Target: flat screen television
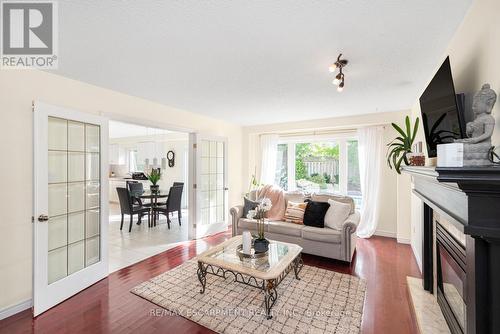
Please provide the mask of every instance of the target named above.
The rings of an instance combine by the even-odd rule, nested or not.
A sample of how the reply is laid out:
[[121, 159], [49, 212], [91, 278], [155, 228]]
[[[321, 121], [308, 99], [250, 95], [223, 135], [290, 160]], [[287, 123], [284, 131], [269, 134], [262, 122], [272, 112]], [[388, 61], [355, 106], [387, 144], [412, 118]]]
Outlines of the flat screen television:
[[422, 120], [429, 157], [436, 157], [437, 153], [437, 145], [440, 144], [453, 142], [453, 139], [464, 138], [465, 132], [464, 109], [464, 94], [456, 95], [450, 65], [449, 57], [448, 56], [429, 84], [420, 98], [420, 103]]

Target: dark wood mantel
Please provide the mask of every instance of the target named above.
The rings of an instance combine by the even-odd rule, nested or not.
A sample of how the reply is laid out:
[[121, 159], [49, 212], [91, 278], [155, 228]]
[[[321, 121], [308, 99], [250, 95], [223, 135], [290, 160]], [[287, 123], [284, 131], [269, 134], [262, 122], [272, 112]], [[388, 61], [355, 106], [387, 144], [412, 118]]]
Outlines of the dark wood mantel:
[[466, 295], [467, 311], [467, 333], [500, 333], [500, 167], [433, 168], [427, 167], [408, 167], [402, 169], [413, 177], [414, 193], [424, 201], [424, 219], [423, 266], [424, 288], [432, 292], [432, 256], [431, 241], [432, 237], [429, 233], [429, 227], [425, 227], [429, 208], [437, 210], [467, 235], [466, 247], [467, 271], [467, 291]]

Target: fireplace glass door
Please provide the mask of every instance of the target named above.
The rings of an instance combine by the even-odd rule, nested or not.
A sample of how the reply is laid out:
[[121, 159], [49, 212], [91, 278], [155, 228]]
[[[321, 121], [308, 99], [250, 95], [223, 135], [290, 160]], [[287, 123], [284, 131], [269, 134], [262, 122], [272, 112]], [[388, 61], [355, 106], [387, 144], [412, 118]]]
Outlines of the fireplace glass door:
[[461, 244], [455, 239], [443, 228], [438, 223], [437, 228], [437, 251], [438, 249], [437, 268], [438, 298], [447, 320], [453, 333], [465, 333], [466, 329], [466, 305], [465, 301], [466, 293], [466, 283], [465, 250]]

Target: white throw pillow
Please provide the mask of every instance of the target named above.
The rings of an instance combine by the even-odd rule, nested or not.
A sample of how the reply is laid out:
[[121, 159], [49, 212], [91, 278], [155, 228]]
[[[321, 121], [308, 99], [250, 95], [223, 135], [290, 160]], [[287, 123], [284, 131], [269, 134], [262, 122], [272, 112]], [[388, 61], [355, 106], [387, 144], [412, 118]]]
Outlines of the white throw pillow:
[[324, 221], [326, 227], [338, 230], [342, 229], [343, 224], [350, 214], [351, 206], [350, 204], [342, 203], [331, 199], [327, 199], [330, 206], [326, 213]]

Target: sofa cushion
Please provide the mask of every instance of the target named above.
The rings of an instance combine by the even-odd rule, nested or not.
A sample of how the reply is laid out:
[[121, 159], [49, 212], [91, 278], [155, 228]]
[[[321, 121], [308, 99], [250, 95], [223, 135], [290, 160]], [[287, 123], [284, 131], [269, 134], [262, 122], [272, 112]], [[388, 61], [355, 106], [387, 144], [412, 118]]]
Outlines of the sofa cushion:
[[303, 225], [303, 220], [305, 211], [307, 204], [308, 203], [300, 202], [296, 202], [288, 201], [286, 210], [285, 212], [284, 221], [297, 224]]
[[346, 203], [339, 202], [335, 200], [329, 199], [328, 202], [330, 206], [325, 216], [325, 227], [341, 230], [344, 223], [350, 214], [350, 205]]
[[[238, 222], [238, 227], [239, 229], [248, 230], [257, 230], [257, 220], [244, 218], [240, 218]], [[266, 220], [264, 223], [264, 231], [268, 231], [268, 223]]]
[[309, 226], [304, 226], [301, 231], [302, 233], [302, 238], [310, 240], [331, 243], [341, 243], [341, 232], [333, 229], [325, 228], [320, 228]]
[[324, 202], [328, 202], [328, 199], [331, 199], [340, 202], [348, 204], [351, 206], [350, 214], [353, 214], [355, 211], [355, 204], [353, 198], [346, 196], [330, 194], [314, 194], [310, 197], [312, 201]]
[[260, 202], [251, 200], [246, 197], [244, 197], [244, 201], [243, 216], [245, 218], [247, 217], [248, 213], [250, 210], [254, 210], [259, 204], [259, 203]]
[[285, 235], [301, 237], [301, 232], [304, 227], [303, 225], [296, 224], [287, 222], [277, 221], [270, 221], [268, 224], [268, 232], [271, 233], [281, 234]]
[[330, 205], [330, 204], [326, 202], [308, 201], [306, 209], [304, 215], [304, 225], [317, 227], [322, 228], [324, 227], [324, 221], [325, 215]]

